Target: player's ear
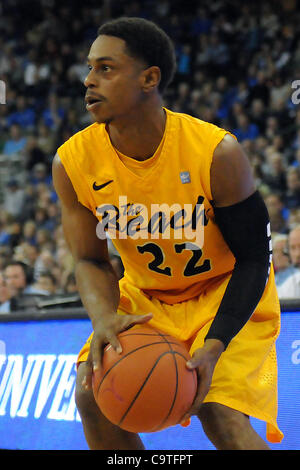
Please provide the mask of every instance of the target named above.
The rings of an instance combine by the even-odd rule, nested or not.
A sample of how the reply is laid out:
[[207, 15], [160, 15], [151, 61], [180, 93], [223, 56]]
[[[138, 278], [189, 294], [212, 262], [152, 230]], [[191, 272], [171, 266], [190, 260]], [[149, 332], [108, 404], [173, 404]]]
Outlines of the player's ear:
[[142, 88], [145, 93], [148, 93], [152, 91], [156, 88], [158, 88], [161, 78], [161, 72], [159, 67], [157, 66], [152, 66], [145, 69], [142, 73], [141, 77], [142, 83]]

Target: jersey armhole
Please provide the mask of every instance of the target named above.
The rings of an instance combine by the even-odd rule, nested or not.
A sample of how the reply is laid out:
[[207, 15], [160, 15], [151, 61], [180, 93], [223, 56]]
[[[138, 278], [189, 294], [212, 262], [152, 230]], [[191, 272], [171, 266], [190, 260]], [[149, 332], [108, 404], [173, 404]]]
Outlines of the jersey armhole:
[[[72, 184], [78, 200], [81, 204], [89, 210], [94, 213], [93, 209], [89, 203], [88, 198], [84, 197], [84, 195], [89, 189], [87, 184], [83, 184], [85, 180], [83, 180], [84, 176], [79, 170], [78, 166], [75, 161], [75, 160], [72, 156], [71, 152], [61, 147], [56, 151], [66, 172]], [[68, 158], [66, 153], [68, 153]], [[79, 176], [82, 175], [82, 178]]]
[[205, 176], [206, 176], [205, 180], [209, 182], [207, 189], [210, 203], [214, 202], [213, 201], [213, 197], [211, 187], [211, 168], [213, 160], [214, 152], [216, 148], [226, 135], [230, 135], [231, 136], [236, 140], [238, 139], [231, 132], [221, 128], [216, 128], [216, 129], [213, 133], [209, 148], [209, 157]]

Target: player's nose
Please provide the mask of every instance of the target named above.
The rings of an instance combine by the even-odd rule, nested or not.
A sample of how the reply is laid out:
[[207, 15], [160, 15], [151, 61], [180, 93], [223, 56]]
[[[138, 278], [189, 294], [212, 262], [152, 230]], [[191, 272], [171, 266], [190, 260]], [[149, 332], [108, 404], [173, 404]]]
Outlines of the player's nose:
[[98, 84], [97, 80], [96, 75], [93, 71], [94, 70], [90, 70], [84, 81], [84, 84], [87, 88], [92, 87], [96, 87]]

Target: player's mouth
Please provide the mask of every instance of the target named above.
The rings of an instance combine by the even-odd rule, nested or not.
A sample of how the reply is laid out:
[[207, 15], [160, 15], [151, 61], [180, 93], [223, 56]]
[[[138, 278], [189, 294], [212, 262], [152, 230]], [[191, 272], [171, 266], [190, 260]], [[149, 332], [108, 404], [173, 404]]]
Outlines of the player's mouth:
[[88, 111], [92, 111], [103, 102], [103, 100], [97, 97], [91, 96], [86, 96], [85, 100], [86, 102], [86, 108]]

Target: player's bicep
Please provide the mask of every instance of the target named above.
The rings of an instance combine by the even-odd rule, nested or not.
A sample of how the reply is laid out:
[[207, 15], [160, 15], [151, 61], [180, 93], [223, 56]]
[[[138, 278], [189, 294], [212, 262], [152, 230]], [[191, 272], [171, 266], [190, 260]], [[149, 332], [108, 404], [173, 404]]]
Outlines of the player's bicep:
[[68, 245], [71, 251], [75, 261], [86, 259], [90, 259], [101, 262], [109, 259], [106, 240], [98, 239], [96, 231], [98, 220], [90, 211], [79, 202], [71, 182], [62, 164], [57, 153], [53, 161], [52, 168], [53, 184], [61, 203], [62, 223], [64, 234]]
[[252, 171], [250, 163], [241, 146], [233, 137], [227, 134], [219, 144], [215, 150], [211, 167], [211, 188], [214, 204], [217, 207], [229, 206], [245, 200], [256, 190]]
[[63, 229], [67, 243], [71, 251], [75, 261], [84, 260], [92, 260], [101, 262], [109, 260], [107, 245], [106, 240], [102, 240], [97, 237], [96, 229], [98, 221], [94, 215], [86, 208], [78, 202], [71, 214], [67, 207], [62, 204], [62, 221]]

